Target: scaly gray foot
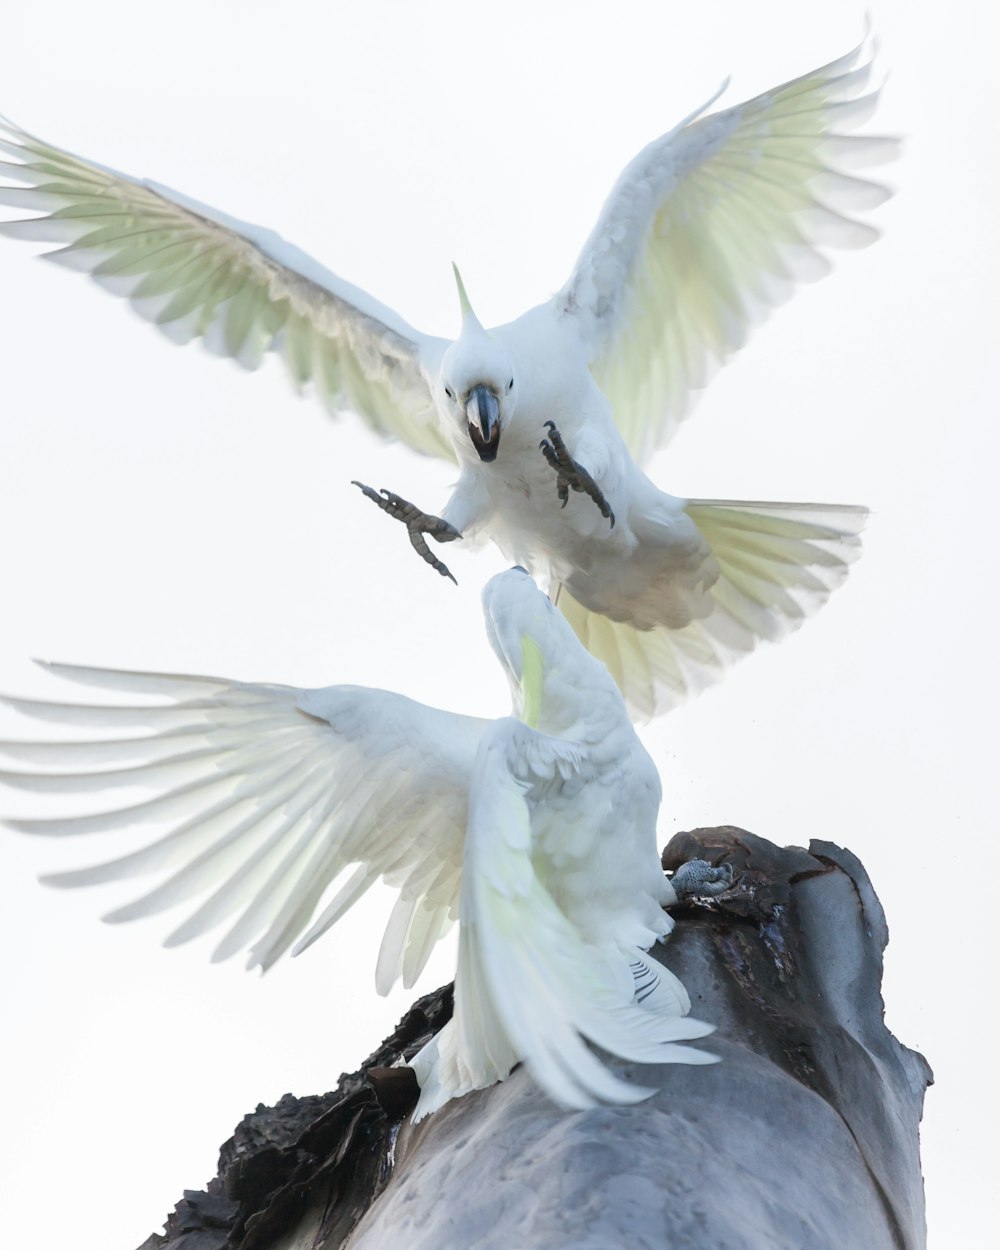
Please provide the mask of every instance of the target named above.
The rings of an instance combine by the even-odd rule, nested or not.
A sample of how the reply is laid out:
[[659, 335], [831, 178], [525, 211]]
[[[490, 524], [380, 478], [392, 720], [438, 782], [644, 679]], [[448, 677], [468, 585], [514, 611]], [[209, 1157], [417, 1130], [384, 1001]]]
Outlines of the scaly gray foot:
[[692, 895], [713, 897], [722, 893], [731, 888], [733, 881], [733, 870], [731, 865], [725, 864], [715, 867], [705, 860], [693, 859], [685, 863], [673, 873], [671, 882], [679, 898], [685, 895]]
[[563, 507], [567, 505], [569, 488], [587, 494], [594, 502], [603, 516], [609, 519], [611, 528], [616, 524], [614, 514], [605, 496], [589, 473], [571, 457], [554, 422], [550, 420], [544, 424], [549, 433], [548, 439], [541, 440], [539, 446], [548, 463], [557, 475], [557, 491]]
[[446, 565], [431, 552], [423, 536], [427, 533], [438, 542], [449, 542], [462, 537], [461, 532], [442, 518], [427, 514], [408, 501], [393, 493], [383, 489], [380, 493], [358, 481], [352, 479], [352, 484], [356, 485], [365, 495], [384, 511], [406, 525], [411, 544], [424, 561], [433, 567], [440, 574], [449, 578], [457, 585], [456, 580]]

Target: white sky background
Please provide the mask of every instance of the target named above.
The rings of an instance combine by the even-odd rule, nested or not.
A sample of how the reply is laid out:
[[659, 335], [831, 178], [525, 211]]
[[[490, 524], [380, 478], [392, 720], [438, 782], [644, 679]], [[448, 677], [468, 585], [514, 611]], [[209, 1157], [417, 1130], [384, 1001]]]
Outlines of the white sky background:
[[[994, 33], [970, 0], [942, 7], [897, 1], [873, 6], [890, 80], [875, 129], [909, 135], [905, 159], [887, 174], [900, 195], [876, 215], [886, 235], [873, 250], [844, 254], [833, 277], [800, 292], [717, 379], [651, 475], [676, 495], [865, 502], [875, 508], [862, 561], [828, 607], [789, 642], [748, 659], [722, 685], [644, 734], [664, 776], [662, 841], [681, 828], [733, 822], [782, 844], [828, 837], [864, 860], [888, 914], [887, 1023], [935, 1067], [922, 1134], [932, 1245], [981, 1245], [997, 1189], [985, 1150], [995, 1048], [978, 1011], [996, 961], [982, 906], [997, 868], [986, 789], [992, 761], [995, 541], [982, 501], [996, 493], [996, 399], [986, 371], [997, 323]], [[430, 333], [453, 334], [459, 321], [449, 262], [457, 259], [483, 322], [506, 321], [561, 286], [615, 176], [637, 150], [701, 102], [732, 71], [732, 103], [844, 53], [862, 32], [862, 4], [782, 2], [445, 4], [174, 1], [160, 10], [115, 0], [55, 1], [5, 12], [2, 110], [43, 138], [275, 229]], [[503, 714], [507, 688], [482, 632], [478, 592], [501, 558], [446, 549], [458, 590], [419, 563], [402, 532], [348, 485], [354, 476], [439, 509], [453, 475], [294, 398], [276, 361], [251, 376], [194, 348], [178, 350], [90, 282], [32, 258], [32, 246], [0, 239], [0, 364], [5, 402], [0, 434], [0, 690], [59, 696], [25, 656], [316, 685], [340, 682], [380, 685], [460, 711]], [[377, 1000], [371, 982], [385, 899], [351, 916], [307, 955], [260, 977], [206, 962], [211, 942], [169, 953], [158, 946], [172, 918], [113, 929], [95, 920], [131, 889], [61, 893], [35, 885], [36, 872], [93, 862], [103, 844], [50, 844], [10, 834], [0, 840], [0, 924], [4, 939], [4, 1238], [20, 1250], [48, 1250], [72, 1228], [77, 1250], [130, 1250], [159, 1225], [180, 1194], [214, 1174], [217, 1148], [256, 1102], [329, 1089], [385, 1036], [414, 995]], [[427, 990], [451, 976], [449, 949], [421, 984]], [[25, 796], [3, 796], [6, 811], [26, 810]], [[9, 717], [0, 733], [35, 732]]]

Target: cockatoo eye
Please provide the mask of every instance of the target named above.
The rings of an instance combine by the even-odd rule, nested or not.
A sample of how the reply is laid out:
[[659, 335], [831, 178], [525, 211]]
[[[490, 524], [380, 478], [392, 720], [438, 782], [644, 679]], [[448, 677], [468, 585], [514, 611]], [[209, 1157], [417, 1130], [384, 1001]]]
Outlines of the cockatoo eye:
[[513, 376], [511, 377], [507, 385], [507, 392], [510, 392], [513, 386], [514, 382]]
[[445, 385], [445, 393], [448, 398], [452, 400], [455, 398], [453, 390], [449, 387]]

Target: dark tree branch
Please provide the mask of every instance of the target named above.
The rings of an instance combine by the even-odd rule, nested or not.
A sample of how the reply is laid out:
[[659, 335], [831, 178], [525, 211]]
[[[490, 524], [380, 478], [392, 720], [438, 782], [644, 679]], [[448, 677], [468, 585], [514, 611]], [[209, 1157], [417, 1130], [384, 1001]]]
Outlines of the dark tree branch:
[[414, 1128], [406, 1118], [418, 1095], [412, 1072], [391, 1065], [416, 1053], [451, 1015], [451, 987], [419, 1000], [384, 1044], [332, 1094], [281, 1102], [248, 1115], [221, 1151], [219, 1175], [204, 1192], [188, 1192], [168, 1221], [166, 1235], [150, 1237], [139, 1250], [382, 1250], [393, 1245], [415, 1250], [557, 1249], [766, 1250], [921, 1250], [926, 1245], [917, 1131], [930, 1070], [922, 1057], [899, 1044], [884, 1026], [880, 984], [887, 933], [883, 911], [859, 860], [826, 841], [784, 850], [734, 827], [679, 833], [663, 853], [668, 871], [695, 856], [734, 866], [735, 886], [720, 897], [676, 907], [677, 929], [661, 955], [691, 991], [694, 1015], [719, 1025], [707, 1044], [723, 1061], [712, 1067], [611, 1065], [658, 1092], [646, 1103], [569, 1114], [551, 1105], [521, 1068], [502, 1084], [455, 1101]]

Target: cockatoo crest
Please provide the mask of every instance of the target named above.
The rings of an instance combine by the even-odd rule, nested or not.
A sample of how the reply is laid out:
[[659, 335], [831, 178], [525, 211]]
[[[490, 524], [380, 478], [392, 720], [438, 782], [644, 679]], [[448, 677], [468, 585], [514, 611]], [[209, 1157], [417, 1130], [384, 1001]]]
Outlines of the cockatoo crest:
[[[689, 1018], [689, 998], [679, 980], [643, 953], [672, 928], [663, 908], [676, 898], [661, 869], [655, 830], [660, 791], [656, 769], [630, 724], [623, 701], [605, 667], [582, 648], [569, 624], [520, 565], [493, 577], [482, 594], [488, 634], [514, 690], [513, 715], [487, 720], [429, 707], [389, 691], [342, 685], [306, 689], [217, 678], [46, 665], [53, 676], [125, 695], [125, 700], [65, 704], [0, 696], [0, 701], [35, 719], [109, 732], [66, 741], [0, 742], [0, 758], [28, 768], [0, 768], [0, 786], [57, 796], [86, 796], [120, 787], [146, 792], [137, 801], [79, 815], [30, 816], [5, 822], [18, 830], [48, 836], [131, 830], [125, 855], [45, 877], [48, 885], [75, 887], [152, 875], [152, 886], [105, 917], [115, 924], [183, 905], [186, 913], [165, 940], [170, 947], [222, 927], [213, 960], [248, 950], [250, 966], [267, 969], [286, 952], [299, 953], [323, 935], [381, 878], [398, 894], [379, 949], [375, 988], [385, 994], [399, 978], [410, 987], [452, 922], [461, 921], [453, 1019], [411, 1059], [422, 1089], [417, 1120], [453, 1098], [503, 1079], [522, 1060], [545, 1091], [566, 1108], [636, 1102], [652, 1091], [610, 1073], [584, 1040], [633, 1063], [709, 1063], [713, 1055], [678, 1044], [707, 1035], [712, 1026]], [[148, 821], [154, 841], [134, 842]]]
[[439, 409], [447, 419], [456, 423], [466, 438], [460, 439], [459, 446], [466, 447], [469, 439], [479, 459], [488, 463], [496, 459], [501, 434], [514, 413], [515, 374], [512, 354], [506, 346], [486, 331], [473, 310], [458, 267], [452, 263], [462, 314], [462, 329], [459, 337], [446, 351], [442, 361], [437, 398]]
[[468, 330], [476, 330], [489, 337], [474, 311], [469, 298], [458, 266], [452, 261], [452, 266], [457, 288], [462, 316], [463, 334]]
[[[477, 317], [455, 266], [462, 325], [457, 342], [428, 335], [276, 234], [154, 183], [139, 181], [56, 148], [1, 119], [0, 203], [34, 214], [0, 222], [0, 234], [59, 244], [50, 257], [125, 296], [175, 343], [196, 340], [252, 369], [270, 352], [282, 355], [297, 386], [311, 384], [333, 413], [352, 408], [380, 435], [458, 462], [461, 475], [438, 517], [360, 485], [367, 496], [406, 525], [416, 548], [442, 576], [449, 572], [420, 538], [488, 537], [547, 581], [581, 643], [604, 660], [637, 717], [646, 719], [706, 686], [741, 656], [792, 631], [830, 596], [859, 552], [863, 507], [681, 498], [655, 488], [641, 466], [669, 438], [713, 373], [799, 282], [818, 279], [830, 268], [829, 249], [868, 246], [879, 233], [861, 217], [884, 202], [890, 191], [858, 174], [898, 154], [896, 140], [852, 132], [870, 116], [879, 92], [865, 93], [871, 67], [866, 41], [847, 55], [745, 101], [707, 115], [704, 105], [637, 154], [615, 185], [565, 284], [551, 299], [488, 331]], [[551, 673], [545, 668], [541, 719], [544, 724]]]
[[526, 634], [522, 638], [522, 678], [521, 682], [522, 704], [522, 716], [526, 724], [531, 728], [538, 728], [540, 713], [543, 679], [543, 658], [539, 648], [530, 635]]
[[[613, 704], [617, 699], [617, 689], [604, 664], [580, 649], [570, 624], [520, 566], [494, 578], [483, 589], [483, 603], [487, 632], [492, 647], [508, 675], [516, 710], [523, 723], [544, 733], [560, 733], [579, 720], [581, 690], [586, 687], [588, 703], [595, 704], [606, 697]], [[573, 677], [566, 687], [567, 656], [573, 656]]]

